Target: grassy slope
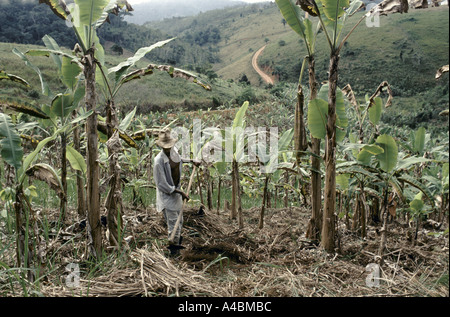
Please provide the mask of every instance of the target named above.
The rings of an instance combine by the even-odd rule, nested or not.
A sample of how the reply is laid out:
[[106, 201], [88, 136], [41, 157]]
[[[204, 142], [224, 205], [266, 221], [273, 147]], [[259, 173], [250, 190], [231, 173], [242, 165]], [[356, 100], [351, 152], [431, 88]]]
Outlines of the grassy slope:
[[[199, 105], [211, 106], [213, 96], [225, 104], [242, 94], [243, 87], [227, 82], [228, 79], [238, 80], [245, 73], [255, 87], [262, 83], [251, 65], [251, 59], [254, 53], [268, 41], [268, 45], [259, 61], [260, 65], [267, 65], [272, 69], [284, 72], [288, 80], [295, 83], [300, 70], [300, 63], [306, 52], [299, 38], [288, 26], [284, 27], [281, 22], [282, 16], [274, 3], [261, 6], [251, 6], [206, 12], [194, 17], [168, 19], [151, 25], [160, 29], [167, 33], [181, 37], [188, 31], [193, 23], [220, 28], [222, 39], [218, 46], [221, 62], [213, 65], [214, 69], [222, 79], [212, 83], [213, 91], [208, 92], [197, 86], [179, 79], [171, 79], [166, 73], [156, 74], [124, 86], [118, 100], [118, 104], [133, 106], [138, 104], [144, 106], [144, 111], [172, 105], [181, 105], [192, 110]], [[431, 108], [435, 112], [448, 107], [448, 86], [445, 78], [437, 83], [434, 79], [435, 70], [448, 62], [448, 7], [412, 10], [407, 14], [396, 14], [381, 18], [381, 28], [367, 28], [363, 22], [351, 36], [341, 55], [340, 72], [340, 86], [350, 83], [358, 97], [362, 98], [366, 93], [371, 94], [382, 81], [387, 80], [392, 86], [396, 99], [391, 119], [395, 121], [397, 117], [409, 115], [413, 110], [426, 117]], [[11, 53], [12, 47], [17, 46], [23, 51], [30, 47], [10, 44], [0, 44], [0, 65], [8, 72], [29, 78], [35, 90], [39, 90], [39, 83], [36, 74]], [[319, 36], [317, 47], [316, 66], [317, 74], [320, 81], [326, 80], [328, 64], [328, 49], [323, 36]], [[57, 86], [52, 63], [44, 58], [34, 58], [36, 64], [43, 69], [46, 77], [53, 85]], [[117, 64], [127, 57], [108, 56], [109, 66]], [[20, 88], [9, 89], [8, 93], [28, 94]], [[358, 17], [353, 17], [347, 23], [344, 32], [352, 26]], [[285, 46], [279, 46], [280, 39], [286, 42]]]
[[[207, 91], [197, 85], [178, 78], [173, 79], [165, 72], [155, 72], [153, 75], [125, 84], [116, 99], [118, 105], [125, 106], [124, 112], [135, 106], [140, 106], [140, 111], [145, 112], [151, 110], [163, 110], [168, 107], [182, 107], [190, 109], [211, 107], [213, 97], [224, 103], [231, 102], [244, 91], [244, 87], [218, 79], [210, 83], [213, 91]], [[1, 81], [0, 96], [21, 98], [28, 101], [33, 100], [39, 104], [50, 103], [48, 99], [40, 95], [40, 82], [36, 73], [29, 67], [25, 66], [24, 62], [12, 52], [13, 47], [25, 53], [29, 49], [41, 47], [30, 45], [23, 45], [11, 43], [0, 43], [0, 67], [8, 73], [17, 75], [27, 80], [32, 85], [31, 89], [24, 88], [18, 84]], [[41, 70], [45, 79], [54, 93], [64, 92], [64, 86], [60, 83], [56, 74], [57, 69], [52, 60], [44, 57], [29, 57], [30, 61]], [[123, 56], [106, 55], [107, 68], [117, 65], [133, 54], [125, 51]], [[150, 61], [144, 59], [136, 66], [145, 67]], [[208, 82], [204, 77], [202, 80]]]
[[223, 78], [237, 80], [245, 73], [253, 85], [258, 85], [260, 82], [258, 74], [254, 71], [251, 65], [251, 59], [254, 53], [261, 47], [266, 44], [265, 39], [276, 41], [280, 35], [286, 31], [281, 22], [282, 18], [275, 4], [266, 4], [262, 6], [256, 5], [250, 5], [245, 7], [211, 11], [192, 17], [169, 19], [159, 22], [154, 22], [148, 25], [154, 28], [158, 28], [172, 35], [182, 36], [189, 31], [190, 27], [194, 22], [200, 25], [219, 27], [221, 34], [221, 40], [218, 45], [219, 51], [220, 62], [213, 65], [214, 70]]
[[[448, 108], [448, 75], [438, 82], [434, 78], [437, 69], [449, 62], [449, 10], [447, 6], [418, 10], [411, 9], [408, 14], [396, 14], [380, 17], [380, 27], [368, 28], [363, 21], [349, 39], [341, 53], [339, 87], [350, 83], [358, 98], [363, 99], [365, 94], [372, 94], [382, 81], [388, 81], [392, 88], [395, 97], [394, 104], [386, 113], [383, 121], [389, 124], [406, 124], [414, 129], [419, 125], [434, 127], [435, 121], [440, 125], [446, 125], [446, 119], [436, 115], [442, 110]], [[282, 16], [275, 4], [266, 4], [262, 6], [248, 6], [244, 8], [213, 11], [193, 17], [167, 20], [153, 25], [167, 32], [181, 36], [187, 31], [194, 20], [200, 25], [212, 25], [220, 28], [222, 40], [218, 45], [221, 62], [213, 65], [214, 69], [222, 78], [237, 80], [245, 73], [252, 84], [264, 86], [251, 65], [251, 59], [254, 53], [269, 40], [268, 45], [259, 60], [259, 64], [281, 73], [284, 79], [295, 83], [298, 79], [302, 60], [306, 53], [304, 45], [296, 33], [281, 23]], [[318, 39], [316, 50], [316, 73], [320, 82], [327, 80], [329, 49], [322, 33]], [[360, 14], [348, 19], [341, 37], [345, 35], [361, 16]], [[284, 41], [285, 45], [280, 47], [280, 41]]]
[[[401, 89], [400, 93], [413, 94], [422, 88], [425, 81], [427, 89], [434, 80], [434, 74], [439, 67], [448, 63], [449, 40], [448, 35], [449, 25], [448, 6], [433, 8], [423, 10], [412, 10], [407, 14], [397, 14], [381, 17], [381, 27], [367, 28], [364, 21], [351, 36], [341, 54], [341, 83], [351, 83], [356, 91], [370, 87], [374, 90], [381, 81], [386, 80]], [[261, 6], [248, 6], [244, 8], [211, 11], [192, 17], [164, 20], [166, 21], [150, 24], [170, 34], [180, 36], [189, 31], [189, 27], [195, 21], [200, 25], [220, 27], [222, 40], [218, 45], [221, 62], [214, 65], [214, 69], [225, 79], [238, 79], [244, 72], [256, 86], [259, 82], [257, 75], [251, 68], [251, 58], [258, 49], [266, 44], [265, 39], [269, 40], [269, 44], [260, 59], [259, 63], [273, 68], [280, 67], [286, 72], [289, 81], [297, 81], [302, 59], [305, 55], [306, 51], [299, 38], [288, 26], [284, 27], [281, 22], [282, 17], [276, 5], [274, 3]], [[328, 47], [324, 36], [319, 36], [316, 52], [317, 58], [316, 68], [320, 81], [326, 80], [328, 64]], [[352, 17], [347, 21], [343, 34], [350, 29], [361, 15]], [[278, 42], [283, 39], [287, 45], [281, 47]], [[402, 51], [403, 61], [399, 58]]]

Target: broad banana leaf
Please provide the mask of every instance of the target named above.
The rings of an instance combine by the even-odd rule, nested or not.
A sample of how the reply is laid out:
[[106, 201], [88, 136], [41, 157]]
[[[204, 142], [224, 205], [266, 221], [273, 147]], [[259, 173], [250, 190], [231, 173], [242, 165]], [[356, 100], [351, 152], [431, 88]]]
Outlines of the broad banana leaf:
[[3, 113], [0, 113], [0, 139], [1, 155], [6, 162], [17, 170], [19, 169], [22, 164], [23, 150], [21, 144], [21, 140], [19, 135], [15, 129], [10, 117]]
[[61, 72], [61, 81], [65, 84], [68, 89], [74, 90], [75, 87], [79, 79], [78, 77], [82, 71], [82, 69], [78, 64], [73, 62], [73, 59], [64, 56], [62, 59]]
[[308, 127], [313, 137], [319, 139], [324, 139], [326, 135], [326, 129], [328, 110], [328, 102], [324, 100], [320, 99], [314, 99], [309, 102], [308, 111], [308, 115], [307, 119], [308, 123]]
[[303, 22], [302, 11], [300, 7], [296, 4], [296, 0], [275, 0], [281, 13], [288, 24], [293, 30], [303, 38], [305, 38], [305, 26]]
[[248, 108], [249, 104], [249, 102], [247, 101], [243, 103], [243, 104], [240, 108], [236, 114], [234, 119], [233, 122], [232, 128], [244, 128], [245, 122], [245, 114]]
[[425, 145], [425, 141], [426, 131], [424, 127], [420, 127], [415, 133], [414, 141], [414, 145], [413, 149], [415, 152], [422, 153], [424, 150]]
[[[328, 84], [323, 85], [318, 94], [316, 101], [310, 101], [308, 108], [308, 126], [312, 135], [316, 138], [324, 139], [326, 135], [326, 129], [328, 110]], [[337, 142], [341, 142], [347, 134], [348, 120], [346, 114], [344, 95], [340, 89], [337, 89], [336, 98], [336, 138]]]
[[410, 208], [411, 208], [416, 212], [421, 212], [424, 206], [424, 203], [422, 198], [423, 194], [424, 193], [420, 192], [419, 193], [415, 195], [414, 199], [410, 202]]
[[42, 93], [46, 96], [51, 96], [51, 92], [48, 85], [44, 79], [42, 74], [39, 68], [32, 64], [24, 54], [15, 48], [12, 51], [24, 61], [26, 65], [30, 67], [38, 74], [41, 84], [41, 89]]
[[381, 118], [382, 112], [382, 99], [379, 97], [377, 97], [373, 99], [373, 103], [369, 104], [368, 113], [369, 111], [369, 118], [370, 122], [374, 125], [377, 125], [379, 122]]
[[85, 174], [87, 170], [87, 166], [85, 161], [82, 155], [72, 147], [68, 145], [67, 147], [66, 145], [66, 155], [69, 162], [74, 170], [78, 170]]
[[[59, 46], [55, 40], [50, 36], [49, 35], [45, 35], [42, 39], [47, 49], [55, 51], [61, 51], [60, 47]], [[59, 70], [61, 70], [62, 64], [62, 56], [60, 55], [55, 54], [51, 54], [51, 56], [53, 59]]]
[[348, 189], [349, 188], [349, 184], [350, 174], [340, 174], [336, 175], [336, 183], [339, 187], [341, 191], [344, 191]]
[[130, 111], [120, 123], [118, 128], [122, 131], [128, 130], [127, 129], [132, 121], [135, 115], [137, 109], [136, 107], [131, 111]]
[[122, 62], [116, 66], [109, 69], [108, 72], [109, 74], [114, 73], [115, 75], [116, 83], [119, 83], [123, 78], [128, 69], [140, 60], [147, 54], [153, 50], [153, 49], [161, 47], [175, 39], [174, 37], [170, 39], [158, 42], [148, 47], [145, 47], [138, 49], [134, 56], [130, 57], [126, 61]]
[[69, 94], [60, 94], [56, 95], [51, 104], [51, 111], [55, 114], [60, 117], [65, 117], [73, 111], [75, 107], [74, 106], [74, 99], [72, 94], [68, 93]]
[[79, 21], [81, 25], [92, 26], [95, 22], [101, 18], [105, 10], [110, 2], [110, 0], [76, 0], [73, 2], [78, 6], [79, 14]]
[[359, 153], [358, 152], [357, 159], [358, 161], [365, 165], [370, 165], [370, 161], [372, 156], [381, 154], [384, 152], [383, 148], [377, 145], [364, 145]]
[[376, 156], [380, 164], [381, 169], [386, 172], [391, 172], [395, 168], [397, 164], [398, 152], [398, 148], [396, 143], [392, 136], [384, 134], [379, 136], [376, 141], [376, 145], [377, 145], [383, 148], [384, 152], [377, 155]]
[[37, 156], [45, 145], [49, 142], [55, 140], [61, 131], [62, 130], [58, 130], [51, 136], [39, 142], [34, 151], [29, 154], [24, 158], [23, 163], [20, 169], [19, 170], [19, 183], [22, 183], [25, 177], [26, 173], [22, 172], [27, 170], [31, 164], [36, 158]]
[[54, 55], [64, 57], [66, 57], [70, 59], [72, 63], [76, 63], [81, 69], [83, 66], [79, 60], [74, 56], [59, 50], [47, 49], [30, 49], [24, 54], [31, 56], [44, 56], [49, 57]]
[[436, 207], [434, 201], [434, 197], [432, 193], [426, 185], [425, 185], [415, 178], [405, 173], [400, 177], [398, 177], [398, 180], [407, 183], [412, 186], [420, 190], [426, 197], [429, 202], [430, 206], [434, 209], [436, 209]]
[[399, 159], [396, 168], [396, 170], [408, 169], [411, 166], [415, 164], [423, 163], [428, 162], [432, 162], [433, 160], [421, 157], [411, 156], [411, 157]]
[[345, 10], [344, 9], [349, 7], [350, 5], [350, 1], [348, 0], [319, 0], [322, 4], [324, 13], [329, 20], [336, 21], [345, 14]]

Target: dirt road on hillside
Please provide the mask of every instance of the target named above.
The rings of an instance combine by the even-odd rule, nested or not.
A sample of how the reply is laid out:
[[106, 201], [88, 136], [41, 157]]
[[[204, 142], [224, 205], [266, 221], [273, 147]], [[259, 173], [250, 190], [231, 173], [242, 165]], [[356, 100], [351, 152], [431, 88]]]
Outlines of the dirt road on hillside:
[[262, 78], [267, 84], [269, 84], [273, 85], [274, 83], [273, 79], [270, 77], [259, 68], [257, 61], [259, 57], [265, 48], [267, 46], [264, 46], [258, 50], [254, 55], [252, 59], [252, 65], [255, 70]]

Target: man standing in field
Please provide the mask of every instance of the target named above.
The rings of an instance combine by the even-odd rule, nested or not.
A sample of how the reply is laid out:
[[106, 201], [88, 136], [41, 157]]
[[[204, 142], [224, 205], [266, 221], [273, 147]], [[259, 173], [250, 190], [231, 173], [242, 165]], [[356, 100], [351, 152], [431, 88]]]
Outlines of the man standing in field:
[[[189, 200], [188, 195], [180, 190], [181, 186], [182, 163], [192, 163], [199, 167], [200, 162], [188, 159], [182, 159], [178, 152], [174, 146], [177, 140], [172, 137], [170, 130], [165, 130], [160, 133], [156, 144], [163, 150], [155, 157], [154, 164], [153, 175], [156, 186], [156, 208], [158, 212], [162, 212], [168, 227], [168, 235], [170, 237], [182, 208], [183, 200]], [[173, 241], [169, 241], [169, 249], [172, 254], [177, 254], [181, 246], [182, 239], [181, 234], [181, 230], [183, 222], [182, 217], [180, 223], [175, 233]]]

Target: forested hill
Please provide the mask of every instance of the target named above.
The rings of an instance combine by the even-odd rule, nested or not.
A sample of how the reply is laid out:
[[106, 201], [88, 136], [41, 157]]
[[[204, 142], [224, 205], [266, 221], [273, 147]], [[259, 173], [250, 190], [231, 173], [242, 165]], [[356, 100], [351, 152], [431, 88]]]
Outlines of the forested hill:
[[[8, 1], [0, 1], [0, 42], [11, 43], [43, 45], [42, 38], [46, 34], [54, 38], [59, 45], [72, 49], [76, 42], [73, 30], [66, 25], [64, 21], [59, 18], [51, 11], [47, 5], [41, 4], [36, 1], [29, 1], [12, 0]], [[161, 40], [172, 37], [157, 29], [126, 22], [124, 18], [127, 13], [121, 12], [118, 16], [110, 15], [110, 24], [106, 23], [99, 29], [98, 34], [102, 44], [112, 43], [118, 55], [125, 49], [134, 52], [141, 47], [151, 45]], [[188, 43], [178, 39], [162, 49], [150, 53], [147, 57], [155, 62], [182, 66], [215, 63], [217, 60], [216, 54], [193, 43]]]
[[162, 20], [166, 18], [179, 17], [192, 16], [202, 12], [230, 7], [234, 7], [244, 5], [244, 2], [227, 0], [188, 0], [190, 1], [182, 0], [154, 0], [144, 3], [140, 3], [133, 5], [135, 11], [134, 11], [124, 19], [128, 22], [142, 25], [147, 22]]

